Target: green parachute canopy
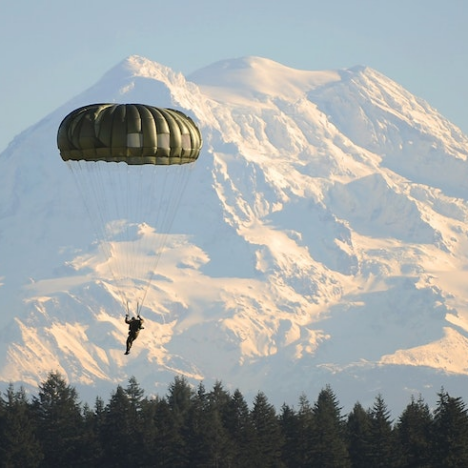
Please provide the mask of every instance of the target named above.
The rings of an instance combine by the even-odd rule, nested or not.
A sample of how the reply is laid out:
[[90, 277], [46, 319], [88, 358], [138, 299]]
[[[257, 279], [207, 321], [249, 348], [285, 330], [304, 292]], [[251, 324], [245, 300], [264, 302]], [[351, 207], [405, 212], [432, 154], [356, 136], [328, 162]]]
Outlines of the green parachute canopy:
[[193, 162], [198, 158], [202, 145], [201, 133], [191, 118], [179, 111], [138, 104], [93, 104], [76, 109], [63, 119], [58, 131], [57, 142], [63, 161], [74, 160], [124, 162], [130, 165], [152, 164], [157, 165], [183, 164]]

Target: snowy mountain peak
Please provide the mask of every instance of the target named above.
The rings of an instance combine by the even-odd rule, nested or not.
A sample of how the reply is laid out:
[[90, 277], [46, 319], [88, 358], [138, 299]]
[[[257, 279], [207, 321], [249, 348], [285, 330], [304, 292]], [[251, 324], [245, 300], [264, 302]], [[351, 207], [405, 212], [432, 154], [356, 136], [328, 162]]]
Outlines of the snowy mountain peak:
[[174, 72], [168, 67], [138, 55], [133, 55], [128, 57], [111, 69], [103, 76], [103, 79], [111, 81], [117, 78], [121, 80], [133, 77], [151, 78], [153, 79], [162, 80], [167, 79], [168, 76], [182, 75]]
[[169, 78], [172, 80], [184, 80], [183, 75], [175, 72], [170, 68], [141, 56], [133, 55], [128, 57], [116, 67], [126, 71], [132, 76], [136, 76], [145, 78], [149, 78], [163, 81]]
[[339, 73], [333, 71], [325, 72], [304, 71], [291, 68], [271, 60], [258, 57], [245, 57], [237, 59], [221, 61], [197, 71], [187, 78], [215, 96], [219, 93], [227, 93], [230, 89], [233, 93], [241, 93], [256, 100], [260, 96], [270, 96], [274, 98], [281, 98], [291, 100], [299, 99], [309, 90], [340, 79]]
[[143, 103], [160, 107], [169, 107], [182, 108], [193, 117], [192, 106], [193, 96], [199, 95], [199, 91], [195, 85], [188, 83], [183, 75], [174, 71], [168, 67], [138, 55], [133, 55], [128, 57], [104, 74], [100, 80], [93, 86], [80, 95], [65, 104], [63, 110], [63, 117], [74, 108], [91, 103], [105, 102], [126, 103]]
[[[150, 392], [163, 391], [176, 373], [194, 381], [222, 380], [228, 388], [239, 387], [247, 397], [263, 388], [275, 403], [295, 403], [301, 392], [314, 395], [329, 382], [345, 405], [381, 392], [391, 405], [403, 405], [413, 392], [467, 387], [467, 359], [450, 359], [450, 355], [468, 351], [468, 201], [467, 137], [429, 105], [377, 71], [363, 66], [334, 71], [300, 71], [261, 57], [247, 57], [217, 62], [186, 77], [141, 56], [130, 56], [107, 73], [102, 79], [27, 131], [0, 158], [0, 216], [0, 295], [4, 308], [0, 360], [0, 380], [36, 384], [52, 368], [61, 370], [72, 383], [102, 394], [132, 375]], [[180, 202], [165, 251], [155, 268], [153, 241], [161, 237], [149, 219], [137, 224], [116, 216], [104, 228], [129, 234], [125, 240], [112, 237], [108, 244], [96, 237], [70, 171], [56, 149], [56, 129], [65, 115], [74, 108], [94, 102], [138, 102], [180, 109], [190, 114], [202, 129], [205, 145]], [[138, 298], [145, 289], [144, 315], [147, 323], [129, 358], [123, 354], [126, 333], [120, 298], [123, 286], [127, 297]], [[128, 261], [122, 286], [108, 270], [125, 257]], [[92, 185], [89, 192], [99, 194], [103, 186], [126, 193], [112, 178]], [[146, 194], [138, 200], [155, 207], [157, 201]]]

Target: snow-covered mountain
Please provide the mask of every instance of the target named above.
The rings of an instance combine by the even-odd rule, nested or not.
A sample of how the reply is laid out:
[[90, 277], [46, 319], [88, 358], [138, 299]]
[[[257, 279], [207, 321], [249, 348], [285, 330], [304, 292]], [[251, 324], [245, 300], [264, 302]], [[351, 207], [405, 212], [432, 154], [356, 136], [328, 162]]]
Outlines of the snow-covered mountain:
[[[0, 381], [36, 387], [51, 369], [60, 371], [85, 399], [107, 398], [111, 391], [134, 375], [146, 392], [164, 394], [175, 375], [183, 375], [195, 384], [203, 379], [207, 388], [218, 379], [229, 389], [239, 388], [248, 400], [261, 389], [275, 405], [296, 404], [302, 392], [312, 400], [329, 383], [347, 410], [357, 401], [370, 406], [379, 392], [392, 410], [399, 411], [415, 393], [430, 402], [441, 388], [466, 398], [468, 375], [468, 138], [433, 108], [375, 70], [364, 67], [322, 72], [295, 70], [264, 58], [250, 57], [219, 62], [186, 77], [146, 58], [131, 56], [108, 72], [98, 83], [16, 137], [0, 157], [0, 330]], [[155, 235], [149, 222], [127, 244], [112, 242], [112, 258], [103, 257], [71, 171], [61, 159], [56, 144], [57, 127], [73, 108], [96, 102], [142, 103], [179, 109], [193, 117], [201, 129], [205, 144], [187, 187], [142, 310], [147, 323], [129, 356], [124, 356], [125, 310], [106, 264], [119, 261], [129, 246]], [[135, 276], [125, 287], [127, 295], [136, 297], [143, 278]], [[147, 257], [140, 253], [139, 264]]]

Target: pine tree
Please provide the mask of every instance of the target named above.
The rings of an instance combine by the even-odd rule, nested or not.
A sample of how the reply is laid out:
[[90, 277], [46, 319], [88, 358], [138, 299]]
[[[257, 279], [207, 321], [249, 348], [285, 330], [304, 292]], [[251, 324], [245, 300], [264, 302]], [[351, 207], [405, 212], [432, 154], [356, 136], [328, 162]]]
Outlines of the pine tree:
[[370, 454], [370, 435], [371, 417], [358, 401], [354, 406], [352, 411], [348, 414], [346, 426], [346, 431], [348, 442], [348, 451], [352, 467], [359, 468], [373, 468], [373, 463]]
[[279, 417], [279, 421], [284, 441], [284, 444], [282, 450], [282, 459], [285, 465], [289, 467], [295, 467], [300, 468], [304, 466], [302, 462], [302, 454], [299, 448], [299, 441], [301, 432], [298, 417], [294, 409], [286, 404], [282, 404], [281, 411]]
[[404, 410], [399, 419], [396, 428], [401, 450], [402, 462], [402, 467], [412, 467], [429, 468], [431, 465], [431, 436], [432, 416], [428, 406], [421, 397], [416, 401], [412, 396], [411, 402]]
[[233, 453], [232, 468], [253, 468], [257, 467], [252, 457], [253, 447], [255, 439], [255, 431], [248, 405], [239, 389], [236, 389], [226, 407], [225, 406], [223, 421], [232, 443]]
[[140, 404], [141, 408], [139, 414], [139, 423], [141, 431], [141, 438], [139, 450], [140, 452], [140, 459], [143, 466], [156, 466], [155, 461], [157, 458], [157, 448], [155, 447], [155, 443], [158, 433], [156, 422], [156, 416], [157, 406], [160, 399], [158, 397], [151, 399], [145, 398], [141, 400]]
[[207, 397], [204, 385], [200, 382], [197, 392], [193, 395], [189, 411], [188, 409], [183, 430], [183, 434], [187, 449], [188, 458], [193, 466], [207, 466], [208, 462], [208, 455], [206, 451], [205, 429], [205, 412], [207, 404]]
[[210, 394], [207, 394], [202, 383], [200, 383], [197, 393], [193, 398], [192, 406], [189, 413], [186, 437], [189, 447], [189, 455], [190, 461], [193, 466], [223, 466], [228, 465], [231, 459], [228, 442], [228, 435], [223, 426], [221, 413], [222, 407], [226, 400], [229, 396], [224, 394], [219, 383]]
[[257, 466], [279, 467], [283, 465], [281, 458], [282, 454], [281, 452], [283, 444], [283, 440], [279, 423], [274, 407], [268, 401], [267, 397], [263, 392], [259, 392], [255, 397], [251, 413], [253, 425], [255, 429], [254, 447], [255, 451], [252, 453], [253, 459]]
[[169, 393], [167, 397], [167, 401], [176, 421], [181, 429], [184, 425], [192, 404], [192, 398], [195, 393], [185, 377], [176, 376], [173, 382], [169, 387]]
[[124, 390], [128, 398], [130, 404], [134, 409], [136, 414], [140, 412], [141, 410], [144, 398], [144, 391], [137, 382], [136, 378], [132, 376], [129, 380], [129, 382], [125, 390]]
[[305, 393], [302, 393], [299, 398], [299, 407], [297, 415], [298, 423], [297, 458], [299, 458], [299, 462], [298, 466], [303, 467], [308, 467], [312, 465], [313, 451], [313, 444], [314, 422], [313, 408]]
[[42, 449], [35, 435], [34, 424], [33, 419], [27, 399], [23, 387], [16, 393], [11, 383], [6, 393], [6, 399], [2, 401], [3, 415], [0, 433], [0, 467], [29, 467], [31, 468], [39, 466], [43, 458]]
[[452, 397], [443, 390], [438, 394], [439, 399], [434, 412], [433, 431], [433, 459], [435, 466], [443, 466], [444, 468], [461, 467], [459, 468], [468, 466], [468, 418], [466, 406], [462, 399]]
[[83, 420], [76, 390], [67, 384], [64, 378], [57, 372], [51, 372], [43, 383], [39, 385], [39, 395], [33, 399], [33, 407], [37, 420], [37, 437], [42, 446], [44, 457], [43, 466], [75, 466], [79, 464], [80, 456], [83, 447], [81, 437], [83, 426]]
[[178, 451], [173, 453], [175, 466], [187, 466], [183, 464], [188, 462], [189, 458], [187, 439], [187, 429], [189, 422], [189, 417], [193, 402], [193, 398], [195, 394], [192, 388], [185, 377], [176, 376], [173, 382], [169, 387], [169, 392], [167, 396], [167, 401], [175, 427], [181, 439], [180, 443], [178, 443]]
[[328, 468], [349, 467], [350, 465], [344, 434], [344, 424], [339, 405], [335, 395], [330, 386], [327, 385], [320, 393], [313, 409], [313, 422], [314, 430], [312, 434], [312, 465], [320, 468]]
[[105, 421], [106, 408], [103, 399], [100, 397], [96, 397], [95, 401], [94, 410], [94, 424], [93, 424], [96, 434], [100, 434]]
[[134, 447], [135, 453], [139, 453], [144, 449], [143, 444], [144, 437], [143, 436], [143, 428], [142, 409], [146, 401], [144, 395], [144, 391], [140, 386], [134, 377], [131, 377], [127, 386], [124, 391], [130, 404], [130, 408], [128, 416], [129, 420], [129, 441], [130, 447]]
[[81, 437], [82, 442], [81, 444], [82, 448], [80, 454], [80, 458], [81, 466], [85, 466], [89, 467], [94, 466], [102, 466], [101, 461], [103, 453], [99, 435], [100, 433], [98, 419], [95, 412], [85, 403], [83, 410], [83, 431]]
[[132, 465], [139, 459], [138, 442], [135, 437], [133, 410], [130, 400], [124, 389], [118, 385], [105, 409], [103, 422], [100, 428], [100, 438], [103, 450], [103, 466], [118, 467]]
[[370, 459], [374, 468], [380, 467], [385, 468], [390, 468], [397, 465], [396, 454], [397, 454], [396, 447], [395, 438], [390, 417], [390, 413], [382, 396], [378, 395], [373, 407], [370, 411]]
[[209, 432], [211, 433], [209, 449], [213, 463], [217, 466], [231, 466], [235, 457], [235, 450], [234, 443], [227, 428], [227, 412], [231, 399], [231, 395], [223, 387], [221, 382], [217, 381], [207, 396], [207, 404], [206, 411], [208, 420]]
[[92, 430], [94, 434], [97, 439], [95, 442], [97, 448], [97, 452], [95, 456], [98, 461], [95, 466], [104, 466], [103, 462], [99, 463], [100, 460], [103, 460], [104, 456], [103, 439], [104, 428], [106, 413], [106, 406], [103, 399], [100, 397], [96, 397], [94, 407], [92, 422], [88, 419], [87, 424], [92, 426]]
[[153, 450], [151, 459], [153, 467], [168, 468], [179, 468], [186, 467], [188, 463], [188, 458], [186, 446], [180, 427], [180, 422], [176, 416], [165, 398], [160, 400], [156, 400], [151, 403], [154, 407], [154, 425], [155, 429], [153, 443]]

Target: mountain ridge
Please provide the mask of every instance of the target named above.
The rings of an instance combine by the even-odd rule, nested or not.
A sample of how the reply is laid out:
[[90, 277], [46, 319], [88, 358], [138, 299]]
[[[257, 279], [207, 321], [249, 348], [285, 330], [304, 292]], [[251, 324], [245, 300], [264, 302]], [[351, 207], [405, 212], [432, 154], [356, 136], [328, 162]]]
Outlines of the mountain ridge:
[[[407, 402], [409, 394], [423, 391], [429, 385], [460, 391], [466, 383], [468, 320], [466, 277], [468, 219], [466, 173], [466, 136], [424, 102], [375, 70], [361, 66], [339, 71], [315, 72], [299, 71], [256, 56], [219, 62], [186, 77], [143, 57], [130, 56], [108, 72], [97, 83], [18, 136], [0, 157], [3, 177], [0, 194], [8, 202], [1, 207], [0, 277], [2, 302], [11, 313], [4, 317], [0, 381], [36, 384], [50, 369], [57, 369], [86, 392], [109, 388], [133, 374], [149, 392], [163, 392], [175, 373], [187, 376], [192, 382], [219, 380], [250, 395], [262, 388], [275, 403], [294, 403], [302, 392], [310, 393], [330, 383], [346, 406], [367, 395], [371, 401], [380, 388], [393, 407]], [[180, 109], [192, 116], [203, 131], [205, 146], [189, 184], [145, 304], [144, 314], [148, 324], [128, 359], [122, 355], [125, 332], [118, 290], [109, 277], [67, 168], [61, 163], [55, 143], [56, 127], [69, 110], [91, 102], [139, 102]], [[141, 287], [135, 277], [128, 289]]]

